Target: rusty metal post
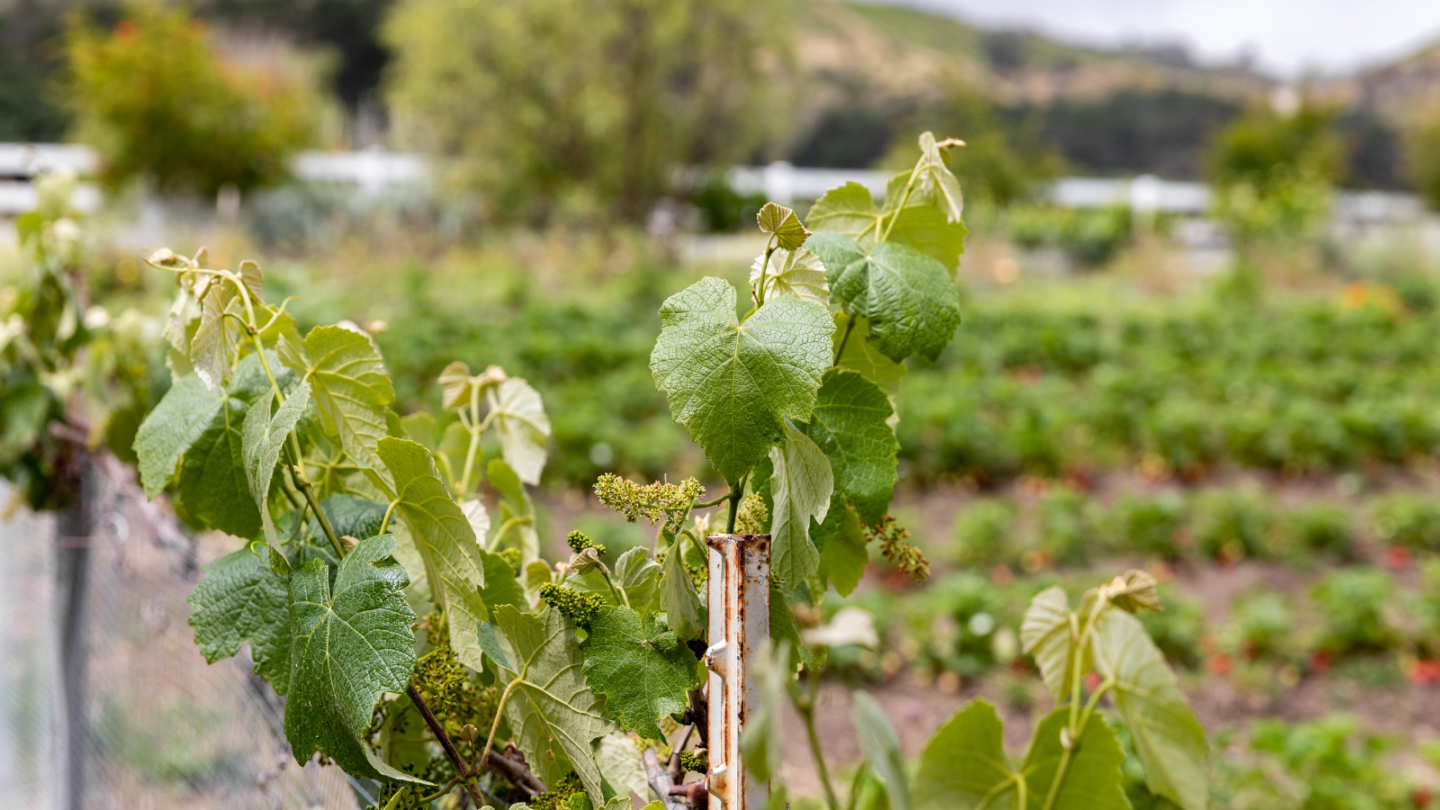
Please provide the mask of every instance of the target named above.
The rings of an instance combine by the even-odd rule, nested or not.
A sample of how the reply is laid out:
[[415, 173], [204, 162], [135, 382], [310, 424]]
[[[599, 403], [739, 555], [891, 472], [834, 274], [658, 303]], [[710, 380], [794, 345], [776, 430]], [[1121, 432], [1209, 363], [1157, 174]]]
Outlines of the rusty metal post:
[[708, 738], [710, 810], [761, 810], [768, 797], [768, 784], [754, 779], [741, 763], [739, 741], [746, 717], [746, 707], [759, 702], [758, 687], [752, 674], [753, 659], [770, 636], [769, 606], [770, 588], [770, 535], [739, 535], [715, 534], [706, 539], [710, 547], [708, 587], [709, 623], [706, 662], [710, 672], [708, 684]]

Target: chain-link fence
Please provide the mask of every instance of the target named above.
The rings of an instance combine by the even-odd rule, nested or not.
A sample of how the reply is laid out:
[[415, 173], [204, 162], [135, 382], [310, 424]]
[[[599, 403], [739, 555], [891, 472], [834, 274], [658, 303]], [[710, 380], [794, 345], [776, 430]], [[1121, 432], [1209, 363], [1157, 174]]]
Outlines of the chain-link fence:
[[147, 502], [120, 466], [101, 464], [90, 474], [85, 494], [73, 508], [57, 515], [38, 515], [12, 505], [11, 491], [0, 482], [0, 505], [11, 504], [0, 521], [0, 794], [3, 806], [44, 810], [137, 810], [233, 808], [358, 808], [372, 800], [367, 790], [333, 767], [295, 765], [282, 730], [283, 703], [252, 670], [245, 649], [237, 658], [207, 665], [194, 642], [185, 601], [204, 563], [232, 549], [234, 538], [194, 537], [180, 529], [165, 506]]

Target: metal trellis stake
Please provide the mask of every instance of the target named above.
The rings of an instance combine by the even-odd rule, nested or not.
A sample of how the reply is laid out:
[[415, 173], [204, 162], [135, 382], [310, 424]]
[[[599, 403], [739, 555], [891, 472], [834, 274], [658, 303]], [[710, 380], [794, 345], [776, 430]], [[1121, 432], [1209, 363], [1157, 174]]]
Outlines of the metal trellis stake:
[[758, 686], [752, 672], [754, 659], [770, 636], [770, 535], [709, 535], [708, 601], [709, 613], [707, 664], [710, 671], [708, 684], [709, 810], [760, 810], [768, 798], [768, 784], [757, 781], [741, 764], [739, 741], [747, 714], [747, 707], [758, 704]]

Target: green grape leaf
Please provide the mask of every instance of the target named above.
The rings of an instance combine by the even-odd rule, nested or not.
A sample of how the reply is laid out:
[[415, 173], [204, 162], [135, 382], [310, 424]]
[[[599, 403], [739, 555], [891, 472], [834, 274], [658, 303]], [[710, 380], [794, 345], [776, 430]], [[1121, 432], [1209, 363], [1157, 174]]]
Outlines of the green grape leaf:
[[427, 412], [420, 411], [400, 417], [403, 436], [433, 452], [437, 449], [436, 438], [436, 423], [434, 417]]
[[376, 469], [380, 463], [375, 450], [376, 443], [388, 435], [385, 413], [395, 395], [378, 349], [369, 335], [337, 326], [321, 326], [311, 329], [300, 346], [287, 339], [282, 341], [280, 355], [283, 362], [311, 383], [317, 409], [325, 432], [338, 438], [345, 453], [356, 465]]
[[1016, 787], [1014, 770], [1003, 749], [1003, 724], [992, 705], [980, 698], [971, 701], [942, 725], [926, 743], [921, 752], [912, 788], [912, 796], [916, 810], [973, 810], [979, 806], [1006, 807], [1013, 805], [1014, 801], [1005, 797], [1014, 793]]
[[361, 541], [339, 564], [332, 590], [329, 567], [315, 559], [293, 573], [290, 582], [292, 666], [283, 728], [297, 762], [303, 764], [318, 749], [352, 775], [421, 782], [380, 760], [363, 741], [375, 705], [385, 692], [405, 692], [415, 663], [412, 623], [417, 619], [399, 591], [409, 582], [400, 566], [388, 558], [395, 548], [395, 538], [385, 535]]
[[871, 192], [863, 185], [852, 181], [827, 191], [811, 208], [807, 215], [808, 222], [815, 230], [847, 235], [862, 243], [874, 240], [880, 221], [880, 211], [876, 208]]
[[238, 269], [238, 274], [248, 293], [253, 304], [258, 305], [263, 304], [263, 273], [257, 262], [250, 260], [241, 260]]
[[833, 471], [835, 487], [846, 496], [864, 521], [871, 526], [878, 524], [887, 512], [897, 482], [896, 465], [899, 443], [888, 421], [894, 412], [885, 393], [873, 382], [856, 372], [831, 369], [823, 379], [808, 432], [828, 460]]
[[968, 229], [961, 221], [949, 222], [939, 208], [928, 205], [912, 205], [895, 212], [893, 221], [887, 226], [886, 241], [908, 245], [938, 260], [953, 278], [964, 250]]
[[[614, 787], [619, 797], [628, 797], [631, 792], [639, 796], [649, 796], [648, 781], [642, 759], [642, 754], [637, 740], [622, 732], [613, 732], [601, 738], [595, 758], [597, 765], [606, 782]], [[629, 804], [623, 806], [622, 810], [633, 810]]]
[[495, 609], [495, 624], [509, 646], [503, 679], [517, 682], [504, 714], [530, 768], [547, 784], [556, 784], [573, 770], [577, 774], [593, 803], [603, 803], [602, 778], [592, 758], [592, 741], [618, 729], [616, 724], [605, 716], [602, 699], [589, 690], [582, 672], [584, 658], [575, 639], [575, 630], [556, 609], [548, 608], [538, 615], [524, 613], [509, 605]]
[[404, 519], [411, 539], [422, 560], [434, 601], [446, 611], [451, 645], [461, 663], [476, 670], [483, 669], [482, 652], [475, 634], [476, 625], [490, 616], [479, 591], [485, 586], [483, 551], [468, 519], [441, 482], [432, 455], [421, 446], [406, 439], [387, 437], [378, 441], [377, 454], [393, 476], [398, 504], [396, 510]]
[[310, 401], [310, 388], [308, 383], [302, 382], [271, 417], [268, 400], [260, 400], [249, 408], [242, 426], [242, 457], [251, 495], [261, 518], [266, 541], [278, 551], [282, 550], [268, 507], [268, 497], [273, 475], [283, 447], [290, 432], [304, 415]]
[[759, 649], [751, 662], [753, 679], [758, 686], [758, 699], [745, 707], [748, 715], [738, 743], [743, 764], [760, 782], [768, 782], [778, 774], [782, 756], [782, 742], [781, 738], [785, 700], [785, 688], [791, 674], [789, 663], [793, 646], [790, 641], [773, 639]]
[[810, 247], [824, 262], [830, 284], [832, 301], [841, 305], [847, 314], [867, 317], [870, 323], [870, 339], [886, 356], [897, 362], [917, 353], [934, 361], [949, 342], [960, 321], [958, 290], [944, 266], [937, 260], [909, 246], [890, 242], [877, 243], [867, 255], [850, 237], [831, 234], [818, 234], [810, 240]]
[[387, 509], [387, 505], [347, 494], [340, 494], [325, 498], [321, 503], [321, 508], [338, 536], [349, 536], [361, 539], [372, 537], [379, 534]]
[[[870, 329], [868, 319], [856, 316], [856, 322], [844, 346], [836, 367], [843, 370], [852, 370], [858, 372], [877, 385], [885, 392], [893, 408], [895, 397], [899, 394], [901, 382], [908, 371], [904, 363], [898, 363], [881, 353], [869, 339]], [[836, 313], [837, 329], [835, 338], [838, 343], [842, 336], [847, 315]], [[893, 416], [888, 422], [893, 428], [899, 417]]]
[[488, 463], [486, 471], [488, 480], [502, 498], [500, 503], [499, 528], [489, 544], [490, 550], [498, 552], [510, 547], [518, 548], [522, 555], [522, 568], [539, 559], [539, 539], [534, 505], [518, 476], [503, 459], [493, 459]]
[[818, 575], [831, 582], [842, 596], [848, 596], [861, 581], [868, 558], [867, 543], [860, 517], [838, 490], [833, 494], [825, 522], [811, 524], [811, 536], [820, 550]]
[[798, 250], [778, 250], [770, 255], [768, 269], [763, 254], [757, 257], [752, 266], [750, 280], [751, 288], [757, 288], [764, 281], [763, 297], [767, 299], [777, 295], [790, 295], [828, 308], [829, 300], [829, 291], [824, 265], [817, 256], [808, 250], [802, 248]]
[[688, 704], [688, 692], [696, 687], [697, 658], [672, 632], [657, 625], [657, 617], [653, 613], [643, 617], [635, 611], [624, 607], [604, 606], [591, 624], [588, 637], [582, 645], [584, 656], [583, 672], [591, 691], [605, 697], [605, 711], [625, 727], [647, 739], [664, 742], [665, 738], [655, 720], [680, 710]]
[[238, 356], [242, 324], [247, 319], [243, 302], [233, 282], [221, 279], [211, 284], [200, 303], [200, 316], [198, 328], [190, 341], [189, 358], [196, 374], [210, 391], [230, 382], [232, 368]]
[[509, 378], [499, 385], [487, 390], [486, 397], [498, 436], [504, 460], [523, 482], [530, 485], [538, 484], [546, 459], [546, 444], [551, 434], [551, 427], [539, 393], [521, 378]]
[[[1101, 715], [1097, 714], [1090, 718], [1076, 743], [1053, 804], [1051, 810], [1130, 810], [1130, 804], [1126, 797], [1121, 767], [1125, 760], [1114, 730], [1108, 726]], [[1042, 810], [1056, 778], [1064, 752], [1061, 735], [1068, 725], [1069, 708], [1060, 708], [1043, 718], [1038, 725], [1021, 769], [1027, 785], [1027, 810]]]
[[290, 618], [288, 578], [274, 571], [268, 563], [269, 547], [248, 544], [244, 548], [222, 557], [204, 567], [202, 576], [187, 599], [190, 608], [189, 623], [193, 629], [196, 643], [208, 663], [235, 655], [242, 644], [249, 643], [255, 671], [265, 677], [279, 695], [287, 693], [290, 664]]
[[1204, 810], [1208, 805], [1206, 770], [1208, 747], [1203, 728], [1191, 709], [1161, 653], [1149, 637], [1140, 621], [1126, 611], [1112, 610], [1106, 612], [1100, 622], [1093, 643], [1096, 669], [1103, 679], [1115, 681], [1111, 696], [1134, 741], [1136, 752], [1145, 771], [1147, 785], [1151, 791], [1171, 800], [1185, 810]]
[[707, 633], [707, 618], [694, 583], [684, 565], [682, 549], [679, 544], [684, 541], [676, 538], [664, 560], [660, 582], [659, 607], [666, 615], [667, 623], [681, 640], [704, 639]]
[[[262, 529], [260, 513], [251, 495], [244, 460], [242, 427], [251, 405], [259, 400], [267, 405], [273, 391], [257, 354], [243, 359], [237, 366], [234, 377], [224, 392], [225, 400], [184, 450], [177, 485], [185, 511], [190, 517], [212, 528], [240, 537], [251, 538]], [[294, 382], [294, 376], [283, 368], [276, 380], [283, 390]]]
[[528, 602], [523, 588], [518, 579], [516, 570], [502, 557], [482, 549], [479, 553], [483, 565], [485, 586], [480, 590], [481, 598], [488, 611], [492, 612], [501, 605], [509, 605], [524, 609], [528, 608]]
[[869, 695], [858, 691], [854, 696], [855, 703], [851, 718], [870, 767], [875, 775], [884, 784], [891, 810], [908, 810], [912, 807], [908, 772], [896, 733], [880, 706]]
[[661, 309], [662, 330], [651, 357], [651, 368], [657, 387], [667, 394], [674, 420], [685, 426], [720, 474], [731, 483], [737, 482], [783, 438], [783, 419], [803, 420], [809, 416], [823, 372], [832, 362], [830, 337], [835, 327], [824, 308], [787, 295], [769, 299], [741, 325], [736, 316], [736, 296], [733, 287], [720, 279], [706, 278], [666, 300]]
[[811, 519], [824, 522], [834, 485], [830, 462], [815, 442], [787, 422], [783, 425], [784, 443], [770, 451], [773, 474], [770, 485], [775, 506], [771, 522], [772, 547], [771, 556], [772, 572], [787, 582], [804, 582], [818, 568], [820, 554], [808, 536]]
[[800, 248], [811, 233], [800, 221], [792, 209], [768, 201], [757, 214], [757, 224], [762, 232], [774, 235], [781, 250], [794, 251]]
[[[1075, 674], [1074, 669], [1071, 612], [1066, 592], [1060, 586], [1051, 586], [1034, 597], [1023, 618], [1020, 633], [1023, 651], [1034, 657], [1048, 691], [1058, 704], [1070, 699]], [[1090, 653], [1086, 650], [1084, 671], [1090, 671]]]
[[133, 447], [137, 455], [140, 478], [148, 498], [152, 498], [167, 487], [175, 474], [178, 461], [227, 403], [228, 393], [222, 389], [210, 391], [198, 376], [186, 376], [174, 383], [140, 426]]

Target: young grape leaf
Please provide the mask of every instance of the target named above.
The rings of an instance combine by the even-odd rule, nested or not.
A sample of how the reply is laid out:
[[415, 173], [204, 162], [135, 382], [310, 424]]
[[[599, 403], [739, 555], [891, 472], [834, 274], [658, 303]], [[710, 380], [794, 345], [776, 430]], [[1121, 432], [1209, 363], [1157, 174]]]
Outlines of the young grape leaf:
[[786, 684], [793, 669], [788, 665], [794, 647], [789, 641], [773, 639], [758, 649], [751, 662], [753, 679], [758, 686], [758, 699], [745, 707], [748, 714], [739, 743], [741, 758], [745, 767], [761, 782], [768, 782], [778, 774], [782, 752], [781, 736]]
[[811, 524], [810, 535], [820, 550], [818, 575], [834, 585], [841, 596], [848, 596], [861, 580], [868, 557], [867, 545], [860, 517], [838, 490], [832, 495], [831, 503], [824, 522]]
[[433, 452], [436, 450], [436, 423], [434, 417], [427, 412], [417, 410], [417, 412], [400, 417], [403, 436]]
[[[1074, 670], [1071, 613], [1067, 595], [1060, 586], [1051, 586], [1035, 596], [1023, 617], [1020, 634], [1023, 651], [1034, 657], [1048, 691], [1057, 703], [1063, 703], [1070, 698], [1073, 686]], [[1090, 671], [1090, 654], [1087, 648], [1083, 671]]]
[[868, 188], [852, 181], [829, 190], [812, 206], [807, 215], [810, 226], [816, 230], [847, 235], [864, 245], [874, 241], [880, 220], [880, 213]]
[[395, 538], [384, 535], [361, 541], [339, 564], [332, 591], [329, 568], [315, 559], [293, 573], [290, 582], [292, 664], [284, 722], [285, 734], [297, 762], [303, 764], [318, 749], [352, 775], [421, 782], [378, 759], [362, 738], [371, 721], [374, 706], [385, 692], [405, 692], [415, 663], [412, 623], [417, 619], [399, 591], [408, 581], [401, 567], [388, 558], [395, 548]]
[[908, 810], [912, 807], [908, 772], [896, 733], [880, 706], [868, 695], [858, 691], [854, 696], [855, 705], [851, 717], [863, 750], [876, 777], [884, 784], [889, 801], [891, 810]]
[[473, 498], [460, 503], [462, 512], [466, 517], [479, 544], [483, 546], [490, 527], [490, 519], [482, 501]]
[[607, 606], [601, 608], [589, 629], [589, 636], [582, 645], [584, 656], [583, 672], [591, 691], [606, 698], [605, 711], [628, 729], [648, 739], [663, 743], [665, 739], [655, 720], [680, 710], [688, 704], [688, 691], [696, 687], [697, 658], [671, 631], [658, 627], [655, 613], [645, 616], [625, 607]]
[[790, 296], [772, 297], [742, 324], [736, 318], [736, 295], [733, 287], [720, 279], [706, 278], [668, 299], [661, 308], [662, 330], [651, 357], [651, 368], [657, 387], [668, 395], [673, 419], [686, 427], [727, 482], [737, 482], [783, 438], [783, 420], [808, 418], [823, 371], [832, 363], [830, 338], [835, 326], [823, 308]]
[[198, 376], [186, 376], [174, 383], [140, 426], [133, 447], [137, 455], [140, 478], [148, 498], [152, 498], [167, 487], [175, 474], [177, 462], [225, 406], [230, 395], [223, 389], [209, 390]]
[[679, 544], [684, 541], [677, 538], [666, 555], [662, 569], [659, 597], [659, 607], [666, 615], [667, 623], [681, 640], [704, 639], [707, 632], [707, 618], [694, 583], [684, 566], [683, 553]]
[[809, 437], [786, 422], [783, 426], [784, 443], [770, 451], [773, 474], [771, 481], [774, 509], [771, 525], [772, 544], [771, 561], [773, 572], [787, 582], [803, 582], [818, 568], [820, 554], [808, 536], [811, 519], [823, 521], [828, 510], [834, 483], [830, 462], [822, 451]]
[[310, 401], [310, 388], [308, 383], [302, 382], [271, 417], [268, 400], [260, 400], [249, 408], [242, 426], [242, 457], [251, 495], [254, 500], [261, 519], [266, 541], [278, 551], [282, 551], [268, 507], [268, 496], [273, 475], [283, 446], [290, 432], [303, 416]]
[[246, 319], [246, 311], [234, 283], [227, 280], [217, 280], [208, 289], [200, 303], [201, 314], [198, 327], [190, 343], [190, 360], [196, 374], [210, 391], [230, 382], [232, 367], [236, 360], [241, 339], [241, 325]]
[[503, 459], [493, 459], [488, 463], [486, 471], [489, 482], [502, 497], [500, 504], [500, 526], [490, 544], [490, 549], [497, 552], [510, 547], [518, 548], [522, 555], [522, 567], [539, 559], [539, 540], [534, 505], [518, 476]]
[[[951, 171], [943, 150], [963, 145], [960, 141], [950, 140], [937, 143], [932, 133], [924, 132], [919, 137], [919, 147], [922, 154], [914, 169], [914, 180], [907, 205], [920, 205], [933, 206], [941, 212], [947, 222], [956, 223], [961, 222], [963, 211], [963, 196], [957, 179]], [[887, 205], [891, 202], [887, 195]]]
[[612, 578], [618, 588], [623, 589], [630, 607], [641, 614], [646, 614], [650, 611], [659, 588], [661, 569], [659, 564], [650, 559], [649, 550], [642, 545], [625, 551], [616, 562]]
[[480, 545], [468, 519], [441, 482], [432, 455], [421, 446], [406, 439], [387, 437], [378, 441], [377, 454], [393, 476], [398, 504], [396, 511], [404, 518], [410, 537], [421, 557], [433, 598], [447, 613], [451, 645], [461, 663], [480, 671], [484, 660], [474, 631], [477, 623], [489, 619], [489, 613], [479, 591], [486, 585]]
[[252, 304], [258, 305], [263, 304], [263, 273], [257, 262], [250, 260], [242, 260], [236, 270], [249, 295]]
[[[252, 403], [261, 402], [267, 407], [273, 391], [258, 356], [251, 355], [237, 364], [235, 376], [225, 390], [225, 400], [185, 450], [177, 486], [186, 513], [192, 518], [212, 528], [240, 537], [252, 538], [262, 527], [260, 514], [251, 495], [244, 460], [242, 427]], [[294, 375], [282, 368], [276, 379], [283, 391], [294, 383]], [[274, 363], [273, 353], [268, 353], [270, 361]]]
[[1040, 810], [1048, 806], [1055, 810], [1131, 810], [1126, 796], [1121, 768], [1126, 759], [1115, 734], [1098, 713], [1091, 717], [1075, 743], [1068, 765], [1060, 776], [1063, 780], [1051, 806], [1045, 803], [1054, 784], [1065, 749], [1061, 737], [1068, 724], [1069, 710], [1061, 707], [1047, 716], [1038, 724], [1021, 770], [1027, 785], [1027, 810]]
[[498, 435], [504, 460], [525, 484], [537, 485], [546, 460], [546, 444], [551, 434], [551, 427], [540, 396], [524, 379], [510, 377], [498, 386], [487, 390], [486, 398]]
[[502, 680], [518, 680], [504, 714], [532, 770], [547, 784], [554, 785], [574, 770], [594, 804], [603, 802], [602, 779], [592, 757], [592, 741], [619, 729], [603, 712], [603, 701], [588, 689], [582, 671], [583, 657], [575, 638], [575, 630], [559, 612], [550, 607], [538, 615], [524, 613], [509, 605], [495, 609], [495, 623], [509, 647]]
[[757, 214], [757, 224], [762, 232], [774, 235], [780, 248], [787, 251], [795, 251], [801, 247], [811, 232], [801, 223], [793, 210], [768, 201]]
[[1152, 792], [1167, 798], [1186, 810], [1204, 810], [1208, 805], [1206, 770], [1208, 747], [1203, 728], [1188, 704], [1164, 658], [1137, 618], [1122, 610], [1109, 610], [1101, 620], [1093, 643], [1096, 669], [1103, 679], [1115, 681], [1111, 696], [1134, 741], [1136, 752], [1145, 771], [1147, 785]]
[[790, 295], [823, 306], [829, 306], [829, 290], [824, 266], [820, 259], [808, 250], [802, 248], [797, 250], [778, 250], [772, 253], [767, 268], [764, 255], [758, 256], [752, 265], [750, 280], [752, 288], [764, 281], [763, 298], [767, 299], [777, 295]]
[[899, 443], [888, 421], [894, 412], [885, 393], [874, 383], [856, 372], [832, 369], [824, 376], [807, 432], [828, 459], [834, 472], [835, 488], [846, 496], [864, 521], [871, 526], [878, 524], [887, 512], [897, 482], [896, 465]]
[[841, 305], [847, 314], [867, 317], [870, 323], [870, 339], [887, 356], [898, 363], [916, 352], [934, 361], [949, 342], [960, 321], [958, 290], [944, 266], [934, 258], [906, 245], [884, 242], [874, 245], [867, 255], [850, 237], [833, 234], [818, 234], [810, 240], [810, 247], [825, 263], [833, 301]]
[[510, 605], [523, 609], [528, 608], [528, 600], [515, 570], [503, 557], [481, 549], [479, 555], [483, 564], [485, 585], [480, 592], [481, 598], [488, 611], [492, 612], [501, 605]]
[[249, 643], [255, 671], [265, 677], [278, 694], [287, 694], [290, 671], [290, 618], [288, 578], [274, 571], [268, 563], [269, 547], [248, 545], [205, 566], [202, 576], [187, 599], [190, 608], [189, 623], [194, 630], [195, 640], [208, 664], [235, 655], [242, 644]]
[[942, 725], [926, 743], [921, 753], [911, 795], [917, 810], [973, 810], [979, 806], [1006, 807], [1013, 805], [1014, 799], [1006, 799], [1016, 791], [1015, 773], [1003, 749], [1003, 724], [992, 705], [981, 699], [974, 699]]
[[327, 434], [338, 437], [345, 453], [355, 464], [369, 468], [378, 468], [380, 463], [375, 450], [377, 442], [388, 435], [385, 413], [395, 395], [378, 349], [369, 335], [336, 326], [320, 326], [311, 330], [299, 346], [288, 339], [282, 341], [280, 352], [282, 362], [310, 382], [323, 428]]

